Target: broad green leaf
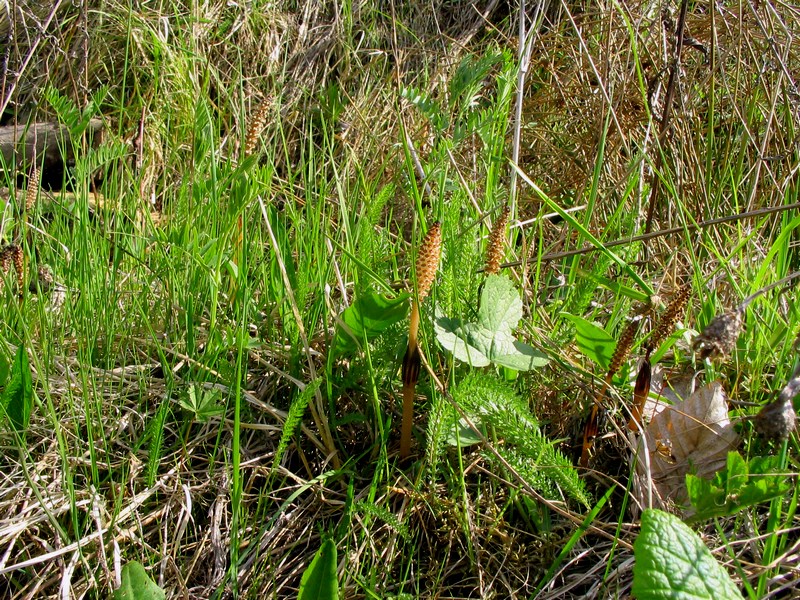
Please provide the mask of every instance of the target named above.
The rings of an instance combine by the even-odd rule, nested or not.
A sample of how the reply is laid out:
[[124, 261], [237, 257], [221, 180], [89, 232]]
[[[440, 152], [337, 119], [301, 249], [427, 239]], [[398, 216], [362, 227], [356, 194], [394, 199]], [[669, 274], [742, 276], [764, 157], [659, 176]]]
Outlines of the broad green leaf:
[[19, 433], [23, 433], [28, 428], [33, 402], [33, 394], [32, 379], [27, 354], [23, 346], [19, 346], [12, 366], [10, 379], [0, 398], [0, 406], [9, 419], [14, 430]]
[[728, 574], [714, 558], [698, 536], [677, 517], [659, 510], [647, 509], [642, 514], [641, 531], [634, 544], [635, 565], [632, 593], [639, 600], [740, 600], [742, 595]]
[[582, 354], [600, 366], [603, 371], [607, 371], [609, 367], [616, 343], [613, 337], [609, 334], [601, 327], [580, 317], [566, 313], [561, 313], [561, 315], [575, 326], [576, 336], [576, 342]]
[[298, 600], [338, 600], [338, 582], [336, 569], [337, 565], [337, 552], [335, 544], [332, 539], [326, 538], [323, 542], [311, 563], [302, 576], [298, 597]]
[[439, 343], [444, 349], [452, 353], [456, 359], [476, 367], [483, 367], [492, 363], [519, 371], [525, 371], [548, 364], [548, 357], [532, 347], [514, 339], [513, 332], [522, 316], [522, 302], [518, 292], [511, 281], [507, 277], [500, 275], [492, 275], [487, 278], [482, 291], [477, 323], [465, 323], [438, 314], [434, 326]]
[[164, 591], [155, 584], [150, 578], [144, 568], [140, 563], [135, 561], [127, 563], [122, 569], [121, 580], [121, 586], [115, 590], [113, 596], [114, 600], [164, 600], [166, 596]]
[[374, 291], [370, 291], [358, 297], [356, 301], [341, 314], [340, 318], [346, 327], [338, 324], [334, 344], [334, 351], [335, 355], [349, 354], [357, 351], [360, 345], [365, 339], [369, 342], [390, 326], [406, 318], [409, 310], [408, 298], [411, 294], [404, 293], [394, 298], [390, 298]]
[[728, 516], [750, 506], [768, 501], [785, 494], [791, 489], [785, 474], [779, 472], [779, 457], [753, 457], [748, 463], [738, 452], [729, 452], [726, 469], [716, 473], [710, 481], [690, 474], [686, 475], [686, 486], [691, 503], [696, 510], [693, 520], [702, 520], [714, 517]]

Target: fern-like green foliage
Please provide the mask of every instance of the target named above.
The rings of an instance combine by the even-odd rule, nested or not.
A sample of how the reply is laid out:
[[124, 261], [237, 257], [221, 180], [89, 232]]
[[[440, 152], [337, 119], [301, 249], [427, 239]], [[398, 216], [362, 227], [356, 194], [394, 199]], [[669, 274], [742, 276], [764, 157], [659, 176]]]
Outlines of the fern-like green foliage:
[[273, 471], [279, 466], [285, 452], [291, 440], [301, 423], [304, 414], [311, 399], [322, 382], [321, 378], [307, 385], [293, 401], [290, 407], [282, 432], [280, 441], [275, 453], [273, 464]]
[[380, 221], [385, 206], [389, 199], [394, 196], [396, 189], [395, 184], [388, 184], [376, 192], [366, 203], [365, 212], [360, 224], [358, 245], [359, 255], [373, 270], [381, 263], [385, 263], [386, 249], [385, 240], [381, 239], [374, 229]]
[[100, 113], [100, 106], [108, 92], [108, 86], [103, 86], [93, 93], [86, 107], [82, 110], [70, 99], [63, 95], [56, 89], [52, 87], [48, 87], [44, 94], [47, 101], [55, 111], [59, 121], [68, 127], [72, 139], [77, 139], [85, 132], [91, 119]]
[[[471, 372], [452, 390], [453, 398], [490, 439], [504, 441], [494, 446], [499, 454], [534, 488], [547, 498], [560, 499], [565, 495], [588, 507], [590, 499], [583, 482], [568, 459], [541, 432], [537, 421], [528, 408], [527, 403], [506, 383], [487, 373]], [[440, 431], [438, 442], [440, 446], [446, 442], [448, 436], [458, 435], [459, 418], [451, 411], [442, 424], [431, 424]], [[499, 462], [493, 454], [486, 452], [487, 461]], [[497, 469], [502, 470], [502, 465], [496, 464]]]

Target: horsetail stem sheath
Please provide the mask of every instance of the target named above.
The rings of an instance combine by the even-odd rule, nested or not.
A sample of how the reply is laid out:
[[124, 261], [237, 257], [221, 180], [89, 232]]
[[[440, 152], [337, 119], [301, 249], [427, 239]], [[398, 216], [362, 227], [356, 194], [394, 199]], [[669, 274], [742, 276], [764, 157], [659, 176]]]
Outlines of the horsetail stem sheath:
[[613, 378], [619, 370], [626, 359], [632, 346], [641, 321], [640, 319], [634, 319], [628, 323], [622, 333], [616, 346], [602, 387], [594, 402], [590, 416], [584, 428], [581, 454], [579, 465], [584, 468], [588, 467], [592, 452], [594, 441], [598, 432], [598, 415], [608, 390], [612, 384]]
[[417, 339], [420, 319], [419, 305], [428, 294], [430, 290], [438, 268], [441, 252], [441, 225], [437, 221], [429, 230], [421, 244], [418, 256], [416, 273], [417, 277], [417, 292], [412, 301], [409, 329], [408, 346], [402, 364], [403, 398], [403, 413], [400, 446], [400, 459], [406, 459], [410, 453], [413, 423], [413, 407], [416, 385], [419, 379], [421, 356]]

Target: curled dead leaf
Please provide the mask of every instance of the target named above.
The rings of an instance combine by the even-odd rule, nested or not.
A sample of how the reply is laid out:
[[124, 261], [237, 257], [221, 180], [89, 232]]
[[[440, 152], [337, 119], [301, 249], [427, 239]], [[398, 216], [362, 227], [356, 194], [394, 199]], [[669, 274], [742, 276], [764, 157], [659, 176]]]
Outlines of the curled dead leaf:
[[726, 466], [727, 454], [738, 445], [738, 437], [728, 416], [728, 398], [720, 383], [714, 382], [698, 389], [686, 398], [672, 405], [649, 406], [654, 413], [645, 431], [644, 440], [640, 436], [637, 448], [636, 478], [635, 493], [642, 506], [648, 506], [648, 484], [652, 482], [653, 507], [663, 508], [684, 503], [687, 499], [685, 477], [688, 472], [708, 479]]

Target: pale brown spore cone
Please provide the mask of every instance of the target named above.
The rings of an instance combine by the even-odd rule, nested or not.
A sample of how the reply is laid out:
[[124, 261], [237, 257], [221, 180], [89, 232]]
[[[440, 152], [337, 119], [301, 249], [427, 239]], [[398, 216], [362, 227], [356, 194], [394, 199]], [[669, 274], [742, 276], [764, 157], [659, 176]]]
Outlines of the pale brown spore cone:
[[425, 236], [420, 246], [417, 262], [417, 297], [421, 302], [429, 293], [437, 272], [441, 256], [441, 246], [442, 242], [441, 225], [437, 220], [431, 227]]
[[11, 244], [0, 250], [0, 264], [3, 274], [8, 273], [11, 263], [15, 269], [19, 293], [22, 294], [24, 282], [24, 260], [22, 248], [16, 244]]
[[510, 213], [510, 208], [506, 205], [503, 211], [495, 223], [490, 234], [486, 257], [485, 270], [486, 274], [490, 275], [499, 273], [501, 261], [503, 257], [503, 246], [506, 228]]
[[619, 370], [626, 359], [632, 346], [641, 321], [641, 319], [635, 319], [628, 323], [622, 333], [615, 348], [609, 367], [607, 375], [608, 383]]
[[723, 360], [732, 353], [735, 348], [737, 340], [744, 327], [743, 311], [738, 308], [717, 316], [707, 325], [693, 343], [693, 347], [701, 359], [719, 359]]
[[680, 287], [658, 321], [649, 340], [647, 341], [646, 348], [649, 353], [657, 349], [661, 344], [674, 330], [676, 323], [683, 315], [692, 291], [691, 283], [687, 283]]
[[29, 213], [34, 209], [38, 195], [40, 184], [41, 175], [38, 166], [35, 165], [28, 179], [25, 201], [25, 210]]
[[421, 243], [417, 261], [417, 294], [412, 304], [409, 327], [408, 347], [402, 365], [403, 389], [403, 407], [400, 446], [400, 459], [406, 459], [410, 454], [413, 423], [415, 388], [419, 378], [421, 359], [421, 355], [417, 340], [420, 317], [419, 304], [429, 293], [437, 272], [441, 256], [441, 245], [442, 239], [440, 222], [435, 222], [424, 237]]
[[250, 121], [246, 136], [244, 150], [244, 157], [251, 156], [254, 152], [261, 134], [266, 124], [267, 119], [272, 103], [272, 98], [268, 97], [260, 103]]

